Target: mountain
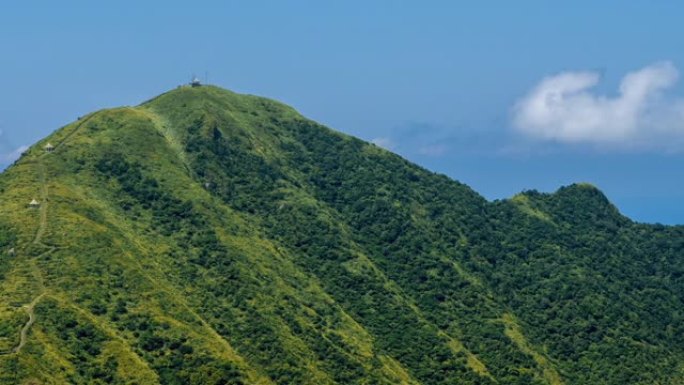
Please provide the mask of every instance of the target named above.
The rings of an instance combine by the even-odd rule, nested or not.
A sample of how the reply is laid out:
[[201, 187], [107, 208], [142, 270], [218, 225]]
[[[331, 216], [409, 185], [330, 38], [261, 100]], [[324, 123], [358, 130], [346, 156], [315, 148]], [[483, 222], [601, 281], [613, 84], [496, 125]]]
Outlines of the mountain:
[[140, 105], [98, 111], [60, 129], [35, 145], [0, 176], [0, 384], [684, 384], [684, 227], [639, 224], [623, 216], [597, 188], [586, 184], [567, 185], [551, 195], [528, 190], [508, 200], [489, 202], [467, 186], [424, 169], [378, 147], [331, 130], [305, 118], [290, 107], [267, 99], [206, 86], [177, 88]]

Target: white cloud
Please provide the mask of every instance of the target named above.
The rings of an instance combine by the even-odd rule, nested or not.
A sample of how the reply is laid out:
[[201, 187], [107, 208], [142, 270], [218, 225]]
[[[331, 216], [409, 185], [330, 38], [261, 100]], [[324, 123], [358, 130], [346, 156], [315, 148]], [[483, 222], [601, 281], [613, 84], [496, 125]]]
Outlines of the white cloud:
[[371, 144], [372, 143], [380, 147], [390, 151], [395, 149], [396, 145], [395, 141], [388, 137], [379, 137], [371, 140]]
[[632, 146], [671, 147], [674, 139], [678, 143], [684, 140], [684, 100], [668, 98], [662, 92], [675, 84], [679, 76], [677, 69], [669, 61], [653, 64], [634, 72], [628, 73], [622, 80], [616, 97], [598, 95], [590, 90], [600, 82], [600, 74], [593, 72], [565, 72], [544, 79], [514, 106], [513, 123], [517, 130], [530, 136], [542, 139], [564, 142], [585, 142]]
[[29, 147], [25, 145], [23, 145], [10, 152], [6, 153], [0, 153], [0, 163], [10, 163], [19, 158]]

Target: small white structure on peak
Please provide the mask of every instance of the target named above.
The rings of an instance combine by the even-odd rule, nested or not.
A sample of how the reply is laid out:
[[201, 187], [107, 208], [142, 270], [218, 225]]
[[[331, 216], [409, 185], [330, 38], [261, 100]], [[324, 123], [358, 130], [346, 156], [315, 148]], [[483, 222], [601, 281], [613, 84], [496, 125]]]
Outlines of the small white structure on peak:
[[46, 152], [50, 152], [54, 151], [54, 147], [55, 148], [51, 143], [47, 143], [44, 147], [44, 148]]
[[29, 207], [34, 208], [39, 207], [40, 205], [40, 204], [36, 199], [32, 199], [30, 203], [29, 202]]
[[192, 81], [191, 79], [190, 86], [193, 87], [200, 87], [202, 84], [200, 80], [197, 76], [193, 76]]

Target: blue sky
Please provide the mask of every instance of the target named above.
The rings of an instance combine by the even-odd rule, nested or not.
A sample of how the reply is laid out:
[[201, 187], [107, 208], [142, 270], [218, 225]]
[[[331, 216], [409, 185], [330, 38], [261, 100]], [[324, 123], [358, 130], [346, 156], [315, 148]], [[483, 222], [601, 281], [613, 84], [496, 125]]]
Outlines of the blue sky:
[[0, 168], [9, 163], [20, 147], [30, 144], [85, 113], [108, 106], [134, 105], [188, 80], [192, 73], [208, 74], [210, 83], [237, 91], [272, 97], [294, 106], [305, 115], [331, 127], [387, 147], [417, 163], [466, 183], [490, 199], [506, 198], [526, 188], [550, 192], [563, 185], [582, 180], [599, 186], [628, 217], [645, 222], [684, 223], [684, 89], [678, 73], [684, 70], [683, 24], [684, 4], [674, 1], [579, 1], [562, 3], [543, 1], [328, 1], [193, 1], [100, 2], [84, 1], [28, 1], [3, 6], [0, 16], [0, 69], [4, 76], [0, 101]]

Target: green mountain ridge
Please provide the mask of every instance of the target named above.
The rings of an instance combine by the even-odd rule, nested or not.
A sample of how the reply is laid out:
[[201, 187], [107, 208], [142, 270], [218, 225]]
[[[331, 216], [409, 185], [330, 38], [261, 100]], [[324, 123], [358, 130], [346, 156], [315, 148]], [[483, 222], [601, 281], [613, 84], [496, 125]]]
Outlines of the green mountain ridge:
[[623, 216], [597, 188], [584, 184], [569, 185], [550, 195], [528, 190], [508, 200], [489, 202], [467, 186], [424, 169], [374, 145], [331, 130], [305, 118], [290, 107], [272, 100], [206, 86], [177, 88], [137, 106], [98, 111], [60, 129], [32, 147], [0, 176], [0, 384], [671, 384], [684, 384], [684, 227], [638, 224]]

